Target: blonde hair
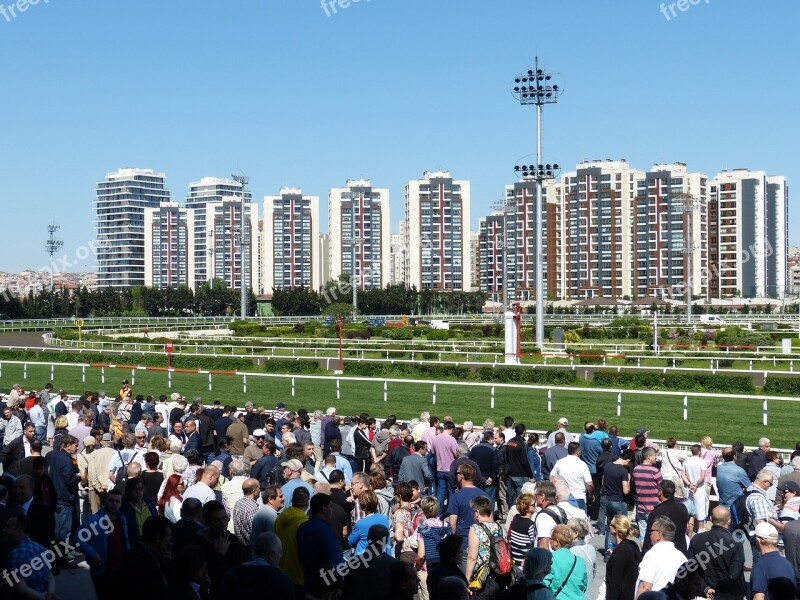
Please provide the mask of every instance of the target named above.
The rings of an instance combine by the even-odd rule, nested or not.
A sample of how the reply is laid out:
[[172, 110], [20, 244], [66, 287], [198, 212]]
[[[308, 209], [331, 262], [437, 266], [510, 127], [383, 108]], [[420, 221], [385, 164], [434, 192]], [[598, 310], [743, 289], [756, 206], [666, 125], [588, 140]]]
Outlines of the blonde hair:
[[628, 538], [629, 536], [638, 537], [639, 531], [635, 524], [631, 523], [627, 516], [621, 514], [617, 514], [613, 518], [611, 522], [615, 528], [619, 537], [624, 540]]
[[550, 538], [558, 542], [561, 547], [569, 548], [575, 537], [573, 530], [565, 524], [559, 524], [554, 527], [551, 533]]
[[440, 505], [437, 499], [433, 496], [427, 496], [422, 498], [420, 502], [420, 506], [422, 511], [427, 518], [431, 518], [435, 517], [438, 513]]
[[704, 448], [708, 449], [712, 447], [712, 439], [710, 436], [706, 435], [701, 440], [701, 444]]
[[65, 429], [68, 427], [69, 423], [66, 415], [61, 415], [56, 418], [54, 425], [55, 429]]

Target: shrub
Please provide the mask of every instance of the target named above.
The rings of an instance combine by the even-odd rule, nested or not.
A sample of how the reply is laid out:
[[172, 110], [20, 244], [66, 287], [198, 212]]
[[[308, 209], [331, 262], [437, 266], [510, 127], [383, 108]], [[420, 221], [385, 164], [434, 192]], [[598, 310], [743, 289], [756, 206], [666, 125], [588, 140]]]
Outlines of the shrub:
[[442, 329], [435, 330], [431, 329], [426, 331], [426, 339], [430, 341], [444, 341], [449, 340], [451, 336], [451, 331]]
[[795, 377], [777, 376], [772, 375], [767, 378], [763, 391], [765, 395], [783, 395], [800, 396], [800, 378]]

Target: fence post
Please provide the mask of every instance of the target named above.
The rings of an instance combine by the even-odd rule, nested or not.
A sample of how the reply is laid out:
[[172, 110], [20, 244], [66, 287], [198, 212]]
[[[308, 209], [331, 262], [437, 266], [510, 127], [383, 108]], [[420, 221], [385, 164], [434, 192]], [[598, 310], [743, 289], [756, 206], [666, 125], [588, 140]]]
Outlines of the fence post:
[[50, 381], [52, 381], [55, 379], [54, 372], [54, 364], [51, 364], [50, 377]]
[[604, 354], [602, 358], [602, 362], [603, 366], [606, 366], [606, 355]]
[[27, 363], [24, 364], [23, 375], [23, 379], [27, 380], [27, 367], [28, 367]]
[[547, 398], [548, 413], [552, 413], [552, 390], [548, 388]]
[[619, 392], [617, 398], [617, 411], [616, 413], [618, 417], [621, 416], [622, 398], [622, 394], [623, 393]]
[[490, 408], [493, 409], [495, 408], [495, 386], [491, 386], [491, 403]]
[[749, 362], [749, 370], [752, 371], [753, 369], [753, 362], [751, 359]]
[[134, 368], [132, 368], [131, 373], [131, 386], [135, 386], [135, 379], [136, 369]]
[[763, 401], [763, 425], [766, 426], [768, 425], [768, 402], [766, 398]]
[[684, 421], [688, 420], [688, 395], [685, 395], [683, 401], [683, 419]]
[[247, 376], [245, 375], [243, 375], [243, 393], [247, 394]]
[[208, 387], [209, 391], [212, 391], [212, 375], [209, 371], [208, 376]]
[[637, 357], [637, 368], [641, 366], [641, 358]]
[[435, 406], [436, 402], [437, 386], [435, 382], [433, 385], [433, 391], [432, 402]]
[[440, 363], [442, 360], [442, 352], [439, 352], [439, 359], [438, 359]]
[[0, 362], [0, 380], [2, 377], [2, 362]]
[[101, 367], [101, 383], [105, 384], [105, 367]]
[[172, 369], [168, 369], [168, 388], [171, 389], [172, 387]]
[[340, 381], [337, 377], [336, 384], [336, 390], [337, 400], [341, 399], [340, 398]]
[[387, 381], [384, 381], [383, 390], [383, 399], [385, 403], [388, 399], [388, 385]]
[[295, 383], [295, 377], [292, 377], [291, 384], [291, 393], [292, 397], [294, 397], [296, 392]]
[[[84, 366], [82, 366], [82, 382], [85, 383], [86, 379], [86, 367]], [[1, 369], [0, 372], [1, 374]]]

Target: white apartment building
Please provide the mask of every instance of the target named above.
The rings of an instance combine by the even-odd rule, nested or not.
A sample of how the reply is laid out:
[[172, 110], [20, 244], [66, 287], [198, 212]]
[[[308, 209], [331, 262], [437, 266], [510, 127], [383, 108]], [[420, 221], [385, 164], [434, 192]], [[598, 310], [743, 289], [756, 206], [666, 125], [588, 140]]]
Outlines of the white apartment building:
[[145, 285], [161, 289], [182, 286], [192, 287], [194, 282], [193, 239], [192, 235], [194, 212], [181, 206], [176, 202], [162, 202], [158, 208], [145, 208]]
[[470, 181], [453, 180], [451, 173], [444, 171], [425, 172], [422, 179], [407, 181], [405, 188], [405, 218], [407, 222], [406, 243], [407, 256], [405, 269], [406, 282], [419, 290], [428, 289], [443, 291], [470, 291], [471, 276], [470, 235]]
[[270, 294], [273, 289], [290, 289], [301, 287], [319, 290], [322, 284], [321, 280], [319, 233], [319, 196], [305, 196], [300, 188], [283, 187], [276, 196], [265, 196], [263, 220], [264, 252], [262, 280], [264, 292]]
[[709, 202], [709, 281], [710, 295], [715, 298], [748, 297], [783, 297], [787, 288], [788, 254], [788, 189], [785, 177], [780, 176], [770, 177], [763, 171], [752, 171], [744, 168], [718, 173], [710, 183]]
[[94, 222], [97, 230], [97, 287], [111, 287], [122, 289], [145, 285], [145, 209], [156, 208], [163, 202], [170, 202], [170, 193], [165, 186], [165, 174], [148, 169], [124, 168], [107, 174], [105, 180], [97, 182], [94, 204], [96, 217]]
[[391, 265], [390, 198], [388, 189], [373, 188], [370, 180], [347, 180], [344, 188], [333, 188], [329, 190], [328, 202], [329, 220], [329, 274], [325, 281], [338, 278], [343, 273], [349, 274], [359, 290], [379, 289], [385, 287], [391, 281]]
[[400, 221], [401, 231], [397, 233], [391, 234], [391, 271], [390, 284], [395, 284], [404, 283], [404, 267], [406, 259], [405, 244], [405, 221]]
[[259, 257], [258, 252], [258, 206], [252, 202], [251, 192], [245, 192], [245, 204], [244, 213], [246, 250], [244, 265], [241, 264], [240, 250], [242, 226], [242, 184], [233, 180], [213, 177], [207, 177], [189, 184], [189, 192], [184, 205], [193, 211], [193, 256], [194, 270], [192, 288], [219, 278], [231, 289], [240, 289], [243, 267], [248, 284], [255, 293], [260, 293]]
[[708, 299], [707, 271], [708, 267], [708, 214], [707, 175], [700, 173], [689, 173], [684, 163], [655, 165], [636, 182], [636, 195], [634, 200], [635, 228], [633, 243], [633, 297], [651, 296], [667, 297], [686, 302], [690, 273], [692, 296], [696, 299]]
[[480, 231], [470, 231], [470, 261], [471, 265], [470, 286], [472, 290], [481, 290], [480, 280], [481, 278], [480, 261]]

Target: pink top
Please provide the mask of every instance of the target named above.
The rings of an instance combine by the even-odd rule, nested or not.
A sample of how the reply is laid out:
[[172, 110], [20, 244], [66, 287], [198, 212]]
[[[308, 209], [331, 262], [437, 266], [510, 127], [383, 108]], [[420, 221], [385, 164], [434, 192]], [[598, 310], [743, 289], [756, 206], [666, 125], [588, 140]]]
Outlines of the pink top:
[[717, 458], [721, 457], [721, 452], [718, 450], [713, 448], [709, 449], [701, 448], [700, 457], [705, 461], [707, 468], [705, 478], [705, 483], [710, 483], [712, 474], [712, 468]]
[[450, 435], [444, 433], [434, 437], [429, 446], [430, 449], [436, 457], [437, 465], [437, 472], [449, 472], [450, 466], [456, 457], [457, 443], [455, 439]]

